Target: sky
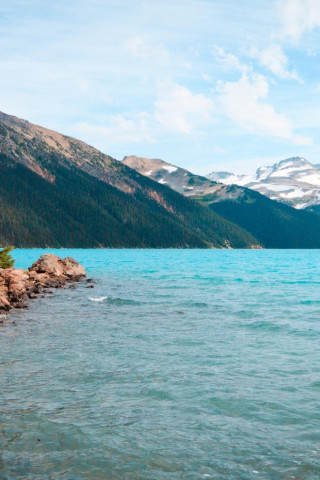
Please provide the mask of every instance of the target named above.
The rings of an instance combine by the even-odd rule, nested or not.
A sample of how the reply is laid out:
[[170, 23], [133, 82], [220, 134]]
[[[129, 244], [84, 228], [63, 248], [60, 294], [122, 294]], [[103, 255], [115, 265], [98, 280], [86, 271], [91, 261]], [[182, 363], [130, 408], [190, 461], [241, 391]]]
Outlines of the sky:
[[0, 0], [0, 110], [84, 141], [117, 159], [131, 154], [161, 159], [201, 174], [222, 170], [238, 173], [250, 173], [262, 165], [268, 165], [292, 156], [302, 156], [314, 163], [320, 163], [320, 0], [158, 0], [64, 0], [45, 2], [41, 0]]

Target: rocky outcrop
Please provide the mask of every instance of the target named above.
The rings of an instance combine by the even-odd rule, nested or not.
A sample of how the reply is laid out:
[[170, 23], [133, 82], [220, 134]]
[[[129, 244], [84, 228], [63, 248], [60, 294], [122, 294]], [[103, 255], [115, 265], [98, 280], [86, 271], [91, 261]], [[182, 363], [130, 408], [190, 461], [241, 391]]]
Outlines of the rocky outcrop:
[[52, 254], [43, 255], [26, 271], [14, 268], [0, 269], [0, 311], [7, 311], [13, 308], [26, 308], [26, 301], [49, 288], [59, 288], [63, 287], [68, 283], [81, 281], [86, 275], [85, 268], [72, 258], [68, 257], [64, 259]]

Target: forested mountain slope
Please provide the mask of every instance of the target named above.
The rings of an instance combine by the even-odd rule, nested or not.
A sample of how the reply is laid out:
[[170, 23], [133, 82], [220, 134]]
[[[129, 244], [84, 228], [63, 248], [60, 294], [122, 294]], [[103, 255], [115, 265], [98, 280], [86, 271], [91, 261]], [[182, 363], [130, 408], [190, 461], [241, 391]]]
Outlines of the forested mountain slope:
[[258, 244], [257, 240], [248, 232], [194, 201], [186, 198], [163, 185], [159, 184], [82, 142], [8, 115], [0, 113], [0, 244], [11, 243], [21, 247], [49, 246], [61, 247], [185, 247], [218, 247], [249, 248]]

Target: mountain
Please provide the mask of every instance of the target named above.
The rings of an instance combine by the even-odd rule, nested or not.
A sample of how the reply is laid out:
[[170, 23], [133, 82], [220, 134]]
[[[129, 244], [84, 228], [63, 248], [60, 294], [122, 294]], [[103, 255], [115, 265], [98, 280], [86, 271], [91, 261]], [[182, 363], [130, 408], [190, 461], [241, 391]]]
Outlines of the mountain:
[[[163, 161], [136, 157], [125, 157], [124, 161], [143, 174], [162, 182], [164, 181], [172, 188], [181, 191], [181, 185], [189, 185], [185, 179], [191, 178], [197, 188], [191, 195], [189, 190], [185, 190], [184, 194], [190, 196], [213, 211], [248, 231], [257, 239], [259, 244], [267, 248], [320, 248], [320, 219], [313, 213], [302, 210], [297, 210], [289, 206], [273, 200], [253, 190], [241, 186], [220, 184], [213, 181], [211, 184], [206, 183], [205, 178], [191, 173], [185, 170]], [[259, 176], [263, 176], [263, 168]], [[232, 175], [224, 172], [225, 176]]]
[[143, 175], [148, 177], [161, 184], [165, 185], [187, 197], [197, 198], [206, 195], [212, 194], [216, 201], [224, 200], [231, 197], [235, 199], [243, 195], [243, 188], [231, 188], [215, 181], [209, 180], [205, 177], [194, 174], [185, 169], [176, 166], [159, 159], [151, 159], [132, 155], [123, 157], [123, 163]]
[[313, 165], [303, 158], [299, 157], [293, 157], [279, 162], [271, 166], [260, 167], [254, 175], [237, 175], [227, 172], [213, 172], [207, 175], [207, 179], [229, 185], [233, 184], [245, 186], [269, 197], [270, 198], [292, 206], [298, 209], [303, 209], [311, 206], [320, 204], [320, 165]]
[[206, 178], [194, 174], [184, 169], [158, 159], [153, 159], [138, 157], [133, 155], [124, 157], [123, 163], [131, 168], [161, 184], [167, 185], [185, 196], [192, 196], [200, 194], [207, 194], [215, 192], [217, 189], [217, 183]]
[[229, 220], [250, 232], [259, 242], [267, 248], [319, 248], [320, 240], [320, 223], [316, 214], [305, 210], [298, 210], [269, 198], [245, 187], [239, 187], [232, 185], [227, 188], [232, 189], [243, 188], [243, 196], [238, 196], [234, 199], [218, 200], [212, 195], [203, 196], [198, 199], [203, 204], [207, 204], [209, 208]]
[[143, 247], [200, 247], [221, 247], [247, 248], [258, 244], [257, 240], [245, 230], [198, 203], [140, 174], [113, 158], [78, 140], [41, 127], [15, 117], [0, 113], [0, 245], [13, 244], [19, 247]]

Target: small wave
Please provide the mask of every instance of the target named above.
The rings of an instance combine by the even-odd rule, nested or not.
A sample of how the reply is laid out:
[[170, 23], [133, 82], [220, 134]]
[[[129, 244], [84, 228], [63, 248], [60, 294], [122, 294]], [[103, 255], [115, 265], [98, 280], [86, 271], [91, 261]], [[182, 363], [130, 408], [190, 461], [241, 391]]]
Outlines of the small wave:
[[252, 322], [241, 325], [243, 327], [251, 329], [262, 329], [270, 331], [276, 331], [286, 329], [289, 327], [285, 325], [271, 321], [268, 321], [258, 320]]
[[206, 303], [204, 302], [201, 302], [189, 301], [185, 303], [184, 302], [183, 307], [189, 307], [194, 308], [192, 307], [199, 308], [207, 308], [210, 306]]
[[319, 304], [320, 302], [320, 300], [303, 300], [305, 301], [300, 301], [300, 304], [307, 305]]
[[90, 295], [89, 300], [95, 302], [104, 302], [108, 304], [109, 305], [116, 305], [120, 306], [125, 305], [140, 305], [140, 302], [128, 299], [118, 298], [107, 296], [95, 297], [91, 297]]
[[98, 302], [102, 302], [107, 299], [108, 299], [108, 296], [103, 296], [101, 297], [89, 297], [90, 302], [91, 301]]

